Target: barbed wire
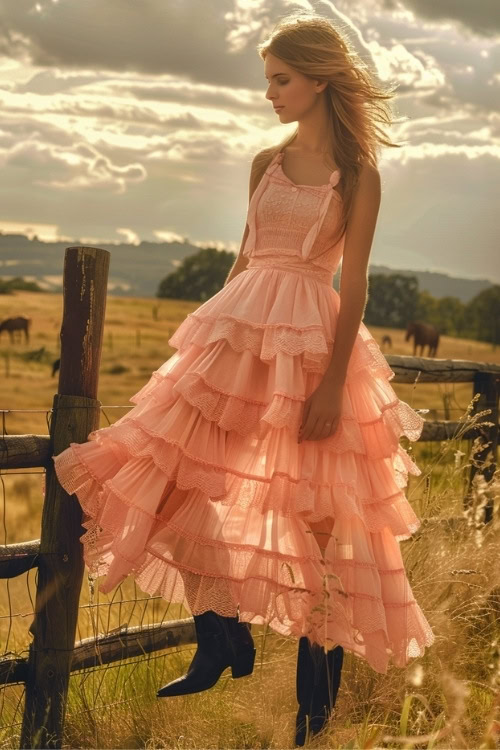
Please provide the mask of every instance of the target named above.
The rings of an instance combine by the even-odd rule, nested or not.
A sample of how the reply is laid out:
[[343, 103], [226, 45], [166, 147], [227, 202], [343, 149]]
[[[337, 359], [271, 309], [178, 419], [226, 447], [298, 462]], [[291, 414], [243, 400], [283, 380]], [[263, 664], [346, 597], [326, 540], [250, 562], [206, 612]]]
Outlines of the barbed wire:
[[[79, 605], [78, 609], [85, 609], [98, 608], [108, 606], [120, 605], [128, 603], [146, 602], [162, 600], [162, 596], [158, 595], [156, 596], [144, 597], [131, 599], [127, 599], [112, 601], [111, 602], [105, 601], [92, 604], [87, 604]], [[23, 613], [17, 613], [10, 615], [0, 615], [0, 620], [12, 617], [25, 617], [36, 614], [34, 611]]]
[[24, 475], [28, 474], [30, 476], [45, 475], [45, 470], [39, 471], [28, 471], [27, 469], [23, 471], [15, 471], [7, 469], [0, 469], [0, 475], [10, 476], [15, 475]]
[[[116, 613], [115, 608], [119, 607], [119, 618], [122, 618], [121, 609], [125, 605], [134, 605], [129, 612], [130, 607], [125, 607], [123, 617], [127, 626], [138, 619], [141, 625], [155, 616], [155, 603], [163, 601], [161, 595], [139, 597], [132, 594], [132, 598], [118, 599], [110, 601], [93, 601], [93, 594], [89, 603], [77, 605], [79, 612], [86, 611], [85, 622], [78, 622], [78, 632], [90, 632], [95, 638], [104, 629], [104, 634], [110, 634], [111, 616], [112, 611]], [[131, 402], [122, 405], [118, 404], [106, 405], [88, 397], [94, 403], [60, 405], [43, 408], [0, 408], [0, 427], [4, 433], [0, 432], [0, 438], [9, 436], [6, 423], [7, 415], [40, 413], [44, 415], [50, 432], [52, 416], [58, 409], [84, 409], [102, 412], [108, 423], [112, 423], [105, 411], [118, 409], [133, 410], [138, 402]], [[15, 618], [22, 619], [36, 615], [29, 580], [29, 571], [25, 571], [26, 584], [30, 601], [26, 603], [33, 611], [12, 613], [13, 601], [9, 587], [10, 579], [5, 579], [8, 614], [0, 615], [0, 619], [7, 632], [4, 645], [3, 658], [17, 652], [9, 650], [13, 622]], [[125, 658], [113, 663], [82, 668], [70, 676], [84, 678], [91, 674], [111, 670], [119, 670], [127, 663], [135, 668], [146, 660], [154, 661], [164, 658], [165, 654], [149, 654], [136, 657], [132, 660]], [[3, 491], [3, 517], [4, 543], [7, 544], [6, 509], [7, 495], [3, 476], [16, 474], [25, 475], [45, 475], [47, 470], [34, 467], [26, 467], [26, 469], [13, 471], [0, 469], [0, 481]], [[460, 407], [453, 382], [449, 396], [456, 405], [446, 404], [445, 409], [441, 406], [434, 409], [412, 407], [417, 413], [426, 414], [443, 412], [447, 415], [455, 412], [464, 413], [466, 407]], [[92, 707], [88, 707], [85, 711], [97, 711], [128, 703], [136, 699], [135, 695], [133, 698]], [[0, 727], [3, 731], [21, 726], [22, 722], [14, 722]], [[0, 709], [3, 708], [7, 691], [1, 689]], [[21, 694], [17, 707], [13, 713], [13, 718], [17, 718], [22, 697]], [[138, 613], [134, 608], [141, 603]], [[3, 624], [5, 620], [9, 621], [8, 626]], [[192, 649], [192, 644], [185, 649]], [[16, 434], [11, 437], [21, 437]], [[34, 569], [35, 577], [38, 571]], [[25, 649], [20, 653], [27, 653]], [[107, 611], [101, 608], [108, 607]], [[91, 622], [87, 623], [88, 618]]]
[[[103, 409], [126, 408], [134, 408], [137, 404], [128, 404], [126, 405], [78, 405], [58, 406], [57, 409], [67, 409], [65, 408], [76, 409], [80, 408], [85, 409], [97, 409], [95, 408]], [[0, 413], [15, 413], [19, 412], [46, 413], [54, 411], [53, 407], [49, 407], [42, 409], [0, 409]]]
[[[122, 405], [77, 405], [57, 406], [55, 410], [64, 409], [120, 409], [124, 408], [129, 409], [135, 408], [137, 404]], [[50, 406], [45, 409], [0, 409], [0, 414], [29, 412], [38, 413], [49, 413], [55, 411]], [[436, 407], [435, 409], [429, 408], [417, 408], [419, 407], [413, 409], [418, 412], [424, 412], [435, 411], [444, 410]], [[458, 411], [463, 412], [466, 407], [455, 406], [457, 407], [449, 407], [447, 411]]]

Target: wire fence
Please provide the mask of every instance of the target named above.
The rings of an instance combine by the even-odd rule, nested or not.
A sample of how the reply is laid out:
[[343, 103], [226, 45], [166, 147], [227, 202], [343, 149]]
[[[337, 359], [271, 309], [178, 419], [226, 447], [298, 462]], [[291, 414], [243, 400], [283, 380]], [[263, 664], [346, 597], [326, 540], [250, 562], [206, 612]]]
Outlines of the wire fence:
[[[173, 605], [158, 596], [150, 596], [139, 590], [133, 578], [129, 577], [109, 594], [103, 595], [99, 590], [94, 579], [87, 573], [80, 595], [76, 641], [119, 632], [123, 627], [145, 626], [191, 616], [179, 605]], [[82, 713], [91, 722], [96, 713], [103, 717], [106, 712], [115, 707], [128, 705], [150, 696], [150, 692], [138, 690], [135, 681], [136, 671], [145, 668], [158, 687], [161, 683], [165, 652], [152, 652], [117, 662], [86, 667], [72, 674], [68, 699], [67, 718], [75, 718]], [[45, 491], [45, 468], [21, 470], [0, 470], [3, 538], [4, 545], [25, 541], [39, 536], [43, 499]], [[2, 594], [0, 604], [0, 659], [21, 659], [28, 657], [30, 638], [29, 628], [34, 614], [38, 571], [36, 567], [21, 576], [1, 580]], [[19, 738], [22, 725], [25, 693], [24, 683], [6, 684], [0, 688], [0, 747], [11, 746]], [[435, 419], [449, 418], [451, 412], [464, 414], [468, 406], [459, 402], [454, 383], [439, 385], [439, 391], [445, 394], [442, 409], [416, 409]], [[48, 434], [50, 430], [53, 408], [10, 409], [2, 408], [0, 440], [8, 436], [7, 416], [24, 413], [44, 415]], [[111, 425], [118, 410], [134, 409], [135, 403], [120, 405], [101, 405], [99, 408], [107, 425]], [[25, 482], [17, 482], [12, 478], [23, 474]], [[433, 443], [428, 443], [425, 448], [433, 451]]]
[[[77, 641], [111, 634], [126, 627], [154, 625], [168, 620], [189, 617], [190, 613], [158, 596], [145, 595], [130, 577], [108, 594], [102, 595], [91, 575], [87, 574], [81, 591], [76, 636]], [[87, 667], [71, 675], [72, 690], [68, 702], [67, 717], [107, 710], [112, 706], [123, 705], [140, 699], [141, 694], [134, 690], [133, 695], [122, 700], [111, 700], [110, 696], [117, 697], [126, 693], [128, 683], [133, 680], [134, 672], [139, 666], [148, 668], [161, 679], [162, 668], [154, 666], [165, 658], [165, 652], [156, 652], [112, 663]], [[0, 481], [3, 539], [3, 545], [26, 541], [28, 537], [39, 537], [46, 473], [44, 468], [28, 469], [22, 470], [0, 469]], [[34, 568], [19, 576], [0, 580], [0, 659], [24, 659], [28, 658], [30, 637], [29, 628], [34, 616], [38, 569]], [[22, 725], [25, 693], [24, 683], [10, 683], [0, 686], [0, 747], [17, 745]], [[48, 433], [50, 429], [52, 409], [8, 409], [0, 409], [2, 430], [0, 440], [9, 435], [6, 418], [17, 413], [44, 413]], [[106, 412], [133, 408], [134, 404], [101, 406], [100, 410], [109, 426], [113, 421]], [[75, 694], [86, 695], [86, 700], [76, 709], [70, 697]], [[12, 481], [18, 475], [25, 476], [26, 482]], [[121, 677], [120, 672], [126, 663], [125, 675]], [[192, 649], [192, 645], [179, 648]]]

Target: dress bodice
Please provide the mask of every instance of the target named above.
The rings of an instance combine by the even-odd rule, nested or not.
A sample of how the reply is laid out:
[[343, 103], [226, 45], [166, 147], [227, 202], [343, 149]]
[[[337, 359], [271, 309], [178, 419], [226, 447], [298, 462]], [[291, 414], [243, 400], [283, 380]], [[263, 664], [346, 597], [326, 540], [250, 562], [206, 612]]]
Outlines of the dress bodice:
[[294, 184], [284, 173], [282, 167], [283, 151], [279, 151], [266, 169], [250, 201], [247, 218], [249, 233], [243, 249], [243, 254], [250, 258], [247, 268], [262, 266], [277, 266], [297, 270], [331, 284], [343, 253], [345, 233], [334, 243], [342, 213], [342, 198], [335, 188], [340, 178], [340, 170], [333, 170], [327, 184], [316, 186]]

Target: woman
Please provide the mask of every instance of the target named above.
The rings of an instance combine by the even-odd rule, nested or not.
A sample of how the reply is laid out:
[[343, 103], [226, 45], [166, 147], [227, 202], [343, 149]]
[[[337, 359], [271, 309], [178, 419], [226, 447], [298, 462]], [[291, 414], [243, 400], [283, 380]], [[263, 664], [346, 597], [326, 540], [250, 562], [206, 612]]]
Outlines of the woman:
[[[82, 502], [87, 532], [82, 538], [86, 563], [95, 575], [107, 575], [99, 590], [108, 592], [132, 572], [142, 590], [189, 606], [194, 616], [199, 646], [187, 673], [157, 691], [160, 698], [211, 688], [228, 665], [234, 678], [252, 673], [256, 652], [248, 623], [267, 624], [278, 633], [298, 638], [296, 745], [305, 742], [306, 725], [313, 734], [323, 727], [334, 705], [345, 648], [365, 660], [378, 672], [386, 672], [389, 660], [401, 668], [434, 641], [432, 630], [412, 595], [398, 545], [421, 525], [404, 495], [409, 472], [422, 473], [399, 444], [401, 434], [417, 441], [424, 421], [409, 405], [398, 399], [389, 382], [394, 374], [361, 319], [366, 301], [368, 260], [382, 193], [375, 150], [378, 144], [391, 145], [376, 124], [389, 121], [388, 94], [377, 89], [363, 65], [329, 21], [319, 16], [298, 14], [284, 19], [259, 49], [268, 83], [266, 95], [282, 123], [299, 122], [296, 130], [277, 147], [263, 150], [253, 159], [247, 222], [239, 254], [223, 288], [184, 320], [168, 343], [178, 349], [130, 400], [137, 405], [113, 425], [91, 433], [86, 444], [73, 444], [54, 459], [60, 483]], [[342, 257], [341, 295], [332, 288], [332, 279]]]

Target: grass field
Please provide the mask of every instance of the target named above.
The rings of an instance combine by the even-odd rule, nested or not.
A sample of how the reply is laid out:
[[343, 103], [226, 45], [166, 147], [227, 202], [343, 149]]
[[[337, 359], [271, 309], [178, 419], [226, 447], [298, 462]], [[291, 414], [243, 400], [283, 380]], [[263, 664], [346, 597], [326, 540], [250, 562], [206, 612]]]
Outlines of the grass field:
[[[479, 486], [471, 512], [463, 513], [462, 496], [469, 458], [468, 441], [442, 443], [412, 443], [410, 447], [423, 475], [410, 478], [407, 495], [420, 519], [460, 516], [464, 522], [450, 531], [434, 519], [401, 546], [412, 589], [436, 633], [436, 642], [423, 657], [402, 670], [392, 667], [386, 675], [380, 675], [355, 656], [345, 653], [342, 681], [335, 713], [326, 733], [310, 742], [312, 747], [414, 747], [388, 738], [442, 732], [433, 742], [421, 740], [416, 747], [498, 747], [498, 720], [500, 588], [498, 506], [494, 520], [486, 529], [473, 514], [489, 493], [500, 494], [498, 481], [486, 492]], [[225, 673], [214, 688], [203, 693], [157, 701], [156, 688], [184, 672], [194, 652], [194, 647], [161, 652], [128, 663], [78, 673], [71, 677], [65, 741], [68, 747], [120, 748], [155, 747], [196, 748], [293, 748], [296, 643], [262, 627], [252, 626], [258, 654], [253, 675], [234, 681]], [[98, 394], [102, 406], [100, 427], [115, 421], [134, 405], [127, 400], [173, 352], [166, 342], [186, 315], [199, 304], [166, 300], [116, 298], [108, 296]], [[51, 378], [52, 363], [58, 356], [63, 296], [21, 292], [0, 298], [0, 319], [20, 314], [32, 317], [31, 342], [11, 344], [5, 332], [0, 338], [2, 432], [6, 434], [45, 433], [58, 377]], [[77, 639], [128, 623], [132, 625], [190, 616], [188, 611], [142, 593], [130, 578], [110, 596], [91, 590], [84, 577]], [[1, 473], [3, 544], [39, 537], [43, 470]], [[3, 652], [24, 653], [28, 644], [35, 592], [35, 572], [1, 583], [0, 630]], [[442, 418], [445, 401], [454, 420], [464, 415], [472, 397], [471, 384], [419, 384], [415, 386], [393, 383], [397, 395], [415, 408], [428, 408], [427, 418]], [[1, 720], [0, 747], [17, 747], [22, 716], [23, 686], [11, 686], [0, 692]], [[500, 362], [500, 352], [483, 343], [442, 337], [438, 357]], [[413, 354], [412, 346], [404, 342], [404, 330], [369, 328], [378, 343], [389, 332], [394, 346], [386, 354]], [[41, 361], [28, 360], [25, 353], [45, 348]], [[153, 306], [158, 307], [158, 320], [153, 318]]]

